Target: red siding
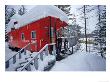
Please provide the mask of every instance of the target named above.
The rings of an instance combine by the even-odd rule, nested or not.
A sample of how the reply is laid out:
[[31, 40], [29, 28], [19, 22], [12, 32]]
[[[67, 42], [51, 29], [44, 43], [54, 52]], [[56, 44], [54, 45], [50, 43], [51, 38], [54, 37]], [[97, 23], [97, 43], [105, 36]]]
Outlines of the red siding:
[[[44, 45], [50, 43], [50, 34], [49, 32], [50, 28], [50, 24], [52, 28], [53, 27], [57, 29], [59, 29], [61, 27], [66, 25], [66, 24], [65, 22], [61, 22], [60, 19], [52, 17], [51, 18], [51, 25], [50, 22], [50, 16], [45, 18], [44, 18], [37, 21], [33, 22], [29, 24], [19, 28], [20, 29], [15, 29], [15, 30], [10, 32], [9, 35], [9, 36], [12, 35], [13, 37], [13, 41], [8, 43], [11, 45], [11, 46], [21, 48], [28, 44], [29, 42], [36, 41], [36, 45], [31, 45], [31, 51], [38, 51], [44, 46], [46, 46]], [[36, 39], [32, 39], [31, 36], [31, 31], [35, 31], [36, 33]], [[24, 33], [25, 38], [24, 42], [22, 39], [21, 41], [21, 33]], [[55, 33], [54, 36], [55, 38]]]

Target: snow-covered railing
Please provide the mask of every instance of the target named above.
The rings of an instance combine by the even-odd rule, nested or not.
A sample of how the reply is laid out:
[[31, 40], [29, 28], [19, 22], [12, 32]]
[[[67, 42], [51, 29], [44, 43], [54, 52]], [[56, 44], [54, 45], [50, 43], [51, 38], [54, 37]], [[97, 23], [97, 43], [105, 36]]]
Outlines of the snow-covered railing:
[[66, 39], [70, 38], [74, 38], [76, 36], [68, 36], [70, 37], [64, 36], [66, 37], [57, 37], [60, 38], [65, 38], [63, 39], [67, 38]]
[[[52, 44], [47, 44], [34, 56], [36, 57], [34, 57], [27, 63], [19, 70], [17, 71], [27, 71], [25, 70], [30, 71], [31, 71], [31, 65], [33, 64], [34, 67], [37, 71], [39, 66], [39, 60], [38, 62], [39, 58], [41, 62], [42, 61], [44, 60], [44, 52], [47, 57], [49, 54], [50, 54], [56, 56], [56, 52], [55, 49], [56, 51], [55, 47], [55, 43], [50, 43]], [[51, 52], [49, 53], [49, 49]], [[53, 51], [51, 51], [51, 50], [52, 50]]]
[[26, 49], [30, 48], [30, 45], [34, 43], [30, 43], [25, 46], [19, 51], [17, 53], [7, 60], [6, 59], [5, 66], [6, 69], [10, 67], [10, 62], [13, 62], [14, 65], [17, 61], [17, 54], [20, 60], [22, 57], [21, 53], [24, 51], [24, 55], [26, 55]]

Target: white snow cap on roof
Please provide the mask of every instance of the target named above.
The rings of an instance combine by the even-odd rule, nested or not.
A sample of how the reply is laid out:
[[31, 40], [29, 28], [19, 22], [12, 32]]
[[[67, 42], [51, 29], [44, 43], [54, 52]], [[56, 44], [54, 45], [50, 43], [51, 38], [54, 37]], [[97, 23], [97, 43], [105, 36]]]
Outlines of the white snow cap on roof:
[[15, 20], [20, 18], [22, 16], [17, 13], [15, 14], [11, 17], [11, 19], [15, 19]]
[[18, 24], [14, 27], [17, 28], [18, 28], [28, 24], [35, 21], [40, 19], [43, 18], [50, 16], [58, 18], [62, 21], [65, 21], [67, 23], [68, 22], [68, 18], [66, 14], [61, 10], [55, 6], [49, 5], [40, 5], [36, 6], [33, 8], [28, 12], [21, 16], [22, 17], [17, 18]]
[[11, 31], [11, 27], [12, 29], [14, 25], [14, 22], [18, 21], [19, 18], [20, 20], [21, 15], [20, 15], [16, 13], [17, 14], [14, 14], [11, 18], [11, 19], [7, 25], [6, 31], [9, 32]]

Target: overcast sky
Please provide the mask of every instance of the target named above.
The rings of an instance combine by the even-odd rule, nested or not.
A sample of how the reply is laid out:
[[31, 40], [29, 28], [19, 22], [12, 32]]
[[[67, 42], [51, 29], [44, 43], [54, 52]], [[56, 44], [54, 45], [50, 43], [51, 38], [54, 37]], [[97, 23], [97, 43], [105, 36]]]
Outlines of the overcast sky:
[[[87, 18], [87, 33], [91, 33], [95, 28], [95, 26], [97, 22], [96, 13], [95, 15], [96, 11], [93, 12], [88, 14], [89, 18], [88, 20]], [[78, 15], [81, 13], [78, 11], [78, 7], [79, 8], [83, 5], [71, 5], [71, 13], [75, 15], [76, 21], [76, 23], [83, 27], [83, 29], [80, 31], [84, 32], [84, 24], [84, 20], [82, 20], [80, 19], [81, 15]], [[25, 6], [27, 10], [28, 11], [34, 7], [36, 5], [27, 5]], [[17, 11], [20, 7], [20, 5], [12, 5], [14, 6], [9, 6], [15, 9]], [[93, 17], [91, 17], [92, 14]], [[83, 15], [83, 14], [82, 13], [82, 15]]]

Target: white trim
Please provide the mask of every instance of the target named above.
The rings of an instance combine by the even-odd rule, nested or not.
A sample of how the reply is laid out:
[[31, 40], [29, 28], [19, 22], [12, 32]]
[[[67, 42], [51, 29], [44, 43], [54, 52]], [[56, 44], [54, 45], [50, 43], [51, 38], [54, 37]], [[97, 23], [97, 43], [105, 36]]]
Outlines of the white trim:
[[[36, 39], [37, 35], [36, 37], [37, 32], [35, 31], [31, 31], [31, 39]], [[35, 38], [32, 37], [32, 33], [35, 33]]]

